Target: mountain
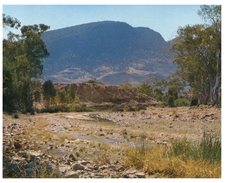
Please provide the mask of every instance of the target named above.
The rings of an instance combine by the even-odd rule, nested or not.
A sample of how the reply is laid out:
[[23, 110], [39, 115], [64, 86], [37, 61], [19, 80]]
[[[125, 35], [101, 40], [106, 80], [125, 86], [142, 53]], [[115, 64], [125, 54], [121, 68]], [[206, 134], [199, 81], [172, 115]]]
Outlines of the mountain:
[[172, 56], [168, 51], [168, 44], [159, 33], [151, 29], [142, 27], [133, 27], [126, 23], [122, 22], [106, 21], [98, 22], [84, 24], [50, 31], [44, 33], [43, 38], [51, 55], [44, 60], [43, 79], [45, 80], [50, 79], [54, 82], [63, 83], [70, 83], [83, 82], [94, 78], [102, 82], [109, 84], [132, 83], [137, 83], [142, 82], [151, 77], [161, 78], [165, 78], [171, 73], [175, 71], [175, 66], [172, 62]]

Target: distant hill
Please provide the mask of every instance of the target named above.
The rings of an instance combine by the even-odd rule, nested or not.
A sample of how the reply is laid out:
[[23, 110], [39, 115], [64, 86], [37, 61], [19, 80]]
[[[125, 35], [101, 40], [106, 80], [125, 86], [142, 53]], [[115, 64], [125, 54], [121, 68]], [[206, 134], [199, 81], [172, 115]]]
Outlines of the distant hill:
[[124, 22], [105, 21], [97, 22], [84, 24], [46, 32], [42, 35], [50, 54], [50, 56], [44, 60], [44, 68], [43, 72], [45, 80], [50, 79], [54, 82], [63, 83], [73, 83], [86, 81], [94, 78], [102, 82], [109, 84], [132, 83], [137, 83], [142, 82], [151, 77], [162, 78], [166, 77], [171, 73], [175, 71], [175, 66], [172, 62], [172, 56], [168, 51], [168, 44], [159, 33], [148, 28], [140, 27], [133, 27]]

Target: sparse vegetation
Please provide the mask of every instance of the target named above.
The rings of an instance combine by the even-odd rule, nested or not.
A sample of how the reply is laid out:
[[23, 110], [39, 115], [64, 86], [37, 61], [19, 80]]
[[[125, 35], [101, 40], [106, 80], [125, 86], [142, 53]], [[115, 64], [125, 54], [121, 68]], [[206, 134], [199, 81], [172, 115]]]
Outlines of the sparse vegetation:
[[[85, 58], [78, 53], [74, 53], [72, 48], [67, 52], [68, 47], [60, 46], [65, 54], [73, 55], [74, 65], [70, 68], [70, 57], [60, 57], [60, 61], [67, 60], [64, 64], [53, 64], [52, 69], [52, 79], [57, 78], [56, 68], [65, 82], [74, 81], [82, 73], [80, 81], [95, 75], [99, 80], [116, 82], [118, 71], [125, 81], [136, 75], [140, 81], [149, 76], [155, 77], [138, 86], [130, 84], [123, 84], [119, 86], [105, 85], [94, 78], [87, 82], [70, 84], [54, 83], [50, 80], [42, 82], [38, 80], [42, 73], [42, 60], [49, 55], [43, 39], [50, 34], [42, 35], [49, 27], [43, 24], [22, 26], [18, 20], [9, 16], [3, 15], [3, 28], [20, 28], [20, 34], [9, 32], [7, 36], [3, 41], [3, 113], [3, 178], [47, 178], [51, 177], [90, 178], [113, 177], [136, 178], [158, 177], [171, 178], [221, 178], [221, 110], [216, 105], [220, 105], [221, 85], [221, 6], [201, 6], [199, 13], [206, 23], [178, 29], [178, 37], [170, 43], [173, 51], [172, 55], [164, 51], [168, 45], [160, 35], [154, 31], [142, 28], [134, 28], [123, 23], [99, 22], [79, 26], [79, 32], [73, 32], [74, 27], [67, 29], [68, 46], [74, 45], [79, 51], [80, 45], [84, 48], [82, 52]], [[96, 45], [95, 38], [98, 38], [99, 47], [92, 49], [92, 54], [86, 54], [86, 43], [95, 42], [92, 47]], [[178, 67], [178, 71], [165, 78], [165, 77], [172, 68], [167, 69], [172, 63], [172, 58]], [[107, 42], [109, 35], [104, 33], [113, 31], [110, 37], [114, 39], [115, 46], [101, 44], [103, 39]], [[92, 31], [88, 38], [82, 32], [91, 26], [96, 36], [92, 41]], [[149, 37], [149, 31], [158, 36], [148, 39], [144, 42], [140, 42], [139, 38]], [[159, 52], [163, 55], [157, 59], [152, 59], [151, 66], [148, 60], [151, 55], [158, 56]], [[155, 61], [165, 71], [164, 76], [159, 73]], [[108, 62], [95, 70], [92, 69], [102, 62], [101, 58]], [[145, 45], [153, 42], [155, 50], [151, 53], [147, 52], [153, 45]], [[112, 60], [117, 64], [117, 73], [111, 65]], [[118, 53], [118, 43], [123, 43], [124, 47]], [[76, 44], [76, 36], [84, 35], [81, 40]], [[129, 61], [132, 63], [127, 64], [127, 51], [131, 53]], [[81, 69], [77, 64], [81, 62], [86, 70]], [[158, 45], [157, 37], [162, 38], [162, 43]], [[124, 38], [119, 42], [115, 39], [119, 36]], [[108, 51], [112, 52], [114, 57], [110, 58]], [[67, 75], [72, 76], [70, 80], [66, 80]], [[116, 37], [114, 30], [120, 25], [116, 32]], [[56, 39], [59, 44], [63, 40]], [[137, 32], [134, 42], [133, 35]], [[97, 37], [101, 30], [101, 37]], [[56, 60], [58, 54], [54, 52]], [[102, 29], [103, 25], [109, 28]], [[90, 66], [85, 64], [93, 62]], [[122, 25], [123, 35], [120, 29]], [[130, 34], [124, 34], [130, 30]], [[139, 47], [143, 49], [136, 51]], [[60, 69], [65, 69], [62, 73]], [[47, 74], [44, 78], [48, 78]]]
[[211, 163], [220, 162], [221, 158], [221, 143], [220, 139], [210, 134], [208, 134], [204, 133], [203, 137], [200, 142], [196, 144], [191, 142], [186, 139], [178, 140], [172, 143], [171, 154], [173, 156], [179, 157], [184, 160], [189, 159], [203, 161], [207, 161]]
[[133, 167], [140, 169], [147, 172], [151, 175], [161, 177], [195, 177], [195, 178], [202, 177], [221, 177], [221, 143], [219, 139], [211, 135], [204, 135], [200, 142], [197, 144], [195, 144], [186, 139], [184, 139], [173, 142], [171, 147], [164, 146], [160, 145], [153, 147], [146, 147], [134, 148], [127, 150], [127, 158], [125, 162], [126, 166]]
[[47, 112], [51, 113], [62, 112], [90, 112], [94, 110], [88, 107], [84, 104], [74, 103], [76, 104], [66, 104], [52, 105], [40, 110], [39, 112]]

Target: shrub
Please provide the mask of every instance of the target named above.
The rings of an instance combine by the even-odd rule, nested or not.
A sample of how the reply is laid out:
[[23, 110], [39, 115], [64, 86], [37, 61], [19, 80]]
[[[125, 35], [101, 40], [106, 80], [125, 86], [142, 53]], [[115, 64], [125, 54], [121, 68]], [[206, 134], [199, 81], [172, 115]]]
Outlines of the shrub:
[[174, 101], [176, 107], [177, 106], [189, 106], [190, 105], [190, 101], [186, 98], [179, 98]]
[[173, 107], [175, 107], [174, 101], [174, 97], [173, 96], [169, 96], [167, 102], [168, 106]]
[[84, 104], [61, 104], [57, 105], [52, 105], [47, 107], [40, 110], [41, 113], [45, 113], [45, 112], [49, 113], [62, 112], [86, 112], [93, 111], [92, 109], [88, 107]]

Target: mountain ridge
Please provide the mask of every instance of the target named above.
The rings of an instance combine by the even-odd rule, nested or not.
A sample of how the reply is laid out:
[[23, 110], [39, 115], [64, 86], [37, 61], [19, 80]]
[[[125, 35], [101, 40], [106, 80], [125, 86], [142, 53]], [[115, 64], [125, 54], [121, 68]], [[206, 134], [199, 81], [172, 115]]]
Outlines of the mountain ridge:
[[[145, 81], [150, 77], [165, 78], [171, 73], [175, 71], [175, 67], [172, 61], [172, 56], [168, 51], [168, 44], [161, 35], [161, 34], [149, 28], [143, 27], [133, 27], [125, 22], [105, 21], [100, 21], [73, 26], [50, 31], [43, 33], [43, 38], [51, 55], [44, 60], [44, 80], [50, 79], [54, 82], [70, 83], [83, 82], [95, 78], [107, 84], [133, 83], [137, 83]], [[147, 73], [143, 75], [133, 72], [129, 72], [129, 68], [132, 68], [140, 73]], [[70, 69], [74, 70], [76, 73], [69, 71]]]

